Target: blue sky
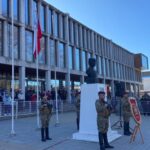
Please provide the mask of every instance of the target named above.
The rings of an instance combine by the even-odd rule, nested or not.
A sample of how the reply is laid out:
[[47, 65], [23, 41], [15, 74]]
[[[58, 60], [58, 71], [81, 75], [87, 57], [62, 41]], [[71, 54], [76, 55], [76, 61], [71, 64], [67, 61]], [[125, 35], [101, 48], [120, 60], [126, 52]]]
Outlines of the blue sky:
[[91, 28], [105, 37], [109, 39], [130, 51], [134, 53], [142, 53], [149, 57], [149, 64], [150, 62], [150, 17], [149, 19], [150, 13], [150, 0], [45, 0], [49, 3], [64, 12], [68, 12], [71, 16], [82, 23]]

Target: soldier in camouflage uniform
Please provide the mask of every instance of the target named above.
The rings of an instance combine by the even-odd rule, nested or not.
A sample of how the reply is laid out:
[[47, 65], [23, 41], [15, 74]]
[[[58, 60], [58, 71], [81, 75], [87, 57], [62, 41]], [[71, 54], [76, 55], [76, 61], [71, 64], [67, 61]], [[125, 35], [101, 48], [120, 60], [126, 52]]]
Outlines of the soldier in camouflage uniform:
[[130, 105], [128, 99], [128, 93], [126, 92], [125, 91], [123, 96], [122, 103], [122, 111], [123, 115], [124, 127], [124, 135], [130, 136], [131, 134], [130, 130], [129, 129], [129, 125], [131, 114], [131, 110]]
[[109, 117], [111, 113], [111, 106], [106, 103], [105, 100], [105, 92], [101, 91], [99, 92], [98, 93], [99, 97], [98, 101], [97, 99], [95, 103], [97, 114], [97, 120], [98, 132], [99, 130], [98, 134], [99, 138], [100, 150], [105, 150], [105, 148], [114, 148], [113, 146], [109, 145], [107, 137], [107, 133], [109, 125]]
[[79, 91], [78, 94], [76, 98], [76, 104], [75, 102], [77, 116], [76, 120], [77, 126], [77, 130], [79, 130], [79, 126], [80, 116], [80, 100], [81, 96], [80, 98], [81, 93]]
[[52, 114], [52, 104], [51, 106], [47, 100], [47, 98], [45, 95], [42, 100], [41, 104], [39, 108], [40, 112], [41, 126], [41, 139], [43, 142], [47, 140], [51, 140], [53, 139], [49, 138], [49, 121]]

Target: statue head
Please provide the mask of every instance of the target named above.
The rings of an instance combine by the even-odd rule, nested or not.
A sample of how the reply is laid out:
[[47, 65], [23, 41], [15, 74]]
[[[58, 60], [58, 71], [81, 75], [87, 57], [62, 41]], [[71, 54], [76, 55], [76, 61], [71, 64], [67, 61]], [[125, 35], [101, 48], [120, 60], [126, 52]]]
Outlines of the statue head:
[[94, 67], [96, 63], [96, 62], [95, 58], [89, 58], [89, 66], [93, 68], [94, 68]]

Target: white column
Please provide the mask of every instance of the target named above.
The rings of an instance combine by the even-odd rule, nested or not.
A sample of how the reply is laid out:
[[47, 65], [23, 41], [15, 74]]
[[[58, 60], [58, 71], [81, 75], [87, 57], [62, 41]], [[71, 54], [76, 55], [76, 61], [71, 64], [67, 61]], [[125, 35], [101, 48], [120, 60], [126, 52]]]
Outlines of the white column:
[[84, 84], [84, 75], [81, 75], [80, 78], [80, 83], [83, 84]]
[[47, 70], [45, 74], [46, 82], [46, 91], [50, 90], [51, 88], [51, 71], [49, 70]]
[[114, 84], [114, 80], [112, 80], [111, 83], [111, 92], [113, 98], [115, 95]]
[[22, 90], [24, 98], [25, 100], [25, 68], [26, 67], [23, 66], [19, 67], [19, 88]]
[[67, 92], [67, 99], [70, 104], [71, 102], [71, 93], [70, 88], [71, 90], [70, 76], [69, 60], [69, 54], [68, 50], [69, 42], [69, 31], [68, 33], [69, 29], [69, 24], [68, 17], [69, 19], [69, 14], [66, 14], [65, 19], [65, 35], [67, 43], [65, 46], [66, 56], [66, 63], [67, 71], [66, 78]]

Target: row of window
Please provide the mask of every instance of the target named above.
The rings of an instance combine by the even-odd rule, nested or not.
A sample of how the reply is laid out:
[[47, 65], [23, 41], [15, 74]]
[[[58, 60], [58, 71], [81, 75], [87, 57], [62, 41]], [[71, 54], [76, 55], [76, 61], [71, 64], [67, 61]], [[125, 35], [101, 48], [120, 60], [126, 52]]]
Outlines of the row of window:
[[[110, 41], [104, 38], [91, 30], [76, 22], [70, 18], [69, 21], [68, 36], [69, 34], [69, 43], [70, 45], [74, 45], [79, 48], [81, 49], [93, 51], [95, 53], [108, 58], [112, 58], [120, 63], [123, 63], [127, 65], [132, 66], [134, 65], [133, 55], [124, 50], [120, 47], [114, 44], [113, 43], [112, 49], [113, 47], [113, 54], [111, 48]], [[53, 10], [52, 8], [48, 7], [48, 13], [46, 10], [46, 5], [42, 4], [41, 3], [40, 10], [40, 22], [43, 33], [44, 32], [59, 38], [65, 40], [66, 35], [65, 34], [65, 16]], [[37, 1], [33, 0], [31, 4], [31, 0], [25, 0], [24, 6], [25, 12], [25, 21], [24, 21], [26, 25], [30, 25], [34, 26], [37, 13]], [[2, 2], [2, 14], [7, 17], [10, 17], [10, 2], [9, 0], [5, 0], [3, 1]], [[19, 10], [21, 3], [19, 0], [14, 0], [13, 6], [14, 8], [14, 19], [19, 21]], [[48, 19], [45, 19], [47, 15]], [[31, 16], [32, 13], [32, 18]]]

